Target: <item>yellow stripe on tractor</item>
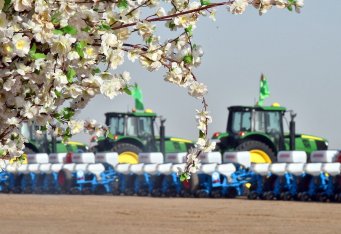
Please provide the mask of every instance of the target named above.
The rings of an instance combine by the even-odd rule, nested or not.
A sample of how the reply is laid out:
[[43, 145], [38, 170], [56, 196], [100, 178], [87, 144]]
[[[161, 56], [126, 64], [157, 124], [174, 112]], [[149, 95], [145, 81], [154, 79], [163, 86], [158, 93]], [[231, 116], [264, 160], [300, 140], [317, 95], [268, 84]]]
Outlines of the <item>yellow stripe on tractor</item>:
[[69, 141], [68, 140], [67, 144], [72, 145], [80, 146], [84, 146], [84, 144], [79, 142]]
[[171, 141], [180, 142], [188, 143], [192, 143], [192, 141], [180, 138], [170, 138]]
[[322, 138], [317, 137], [308, 135], [302, 135], [302, 138], [314, 140], [323, 141], [325, 140]]

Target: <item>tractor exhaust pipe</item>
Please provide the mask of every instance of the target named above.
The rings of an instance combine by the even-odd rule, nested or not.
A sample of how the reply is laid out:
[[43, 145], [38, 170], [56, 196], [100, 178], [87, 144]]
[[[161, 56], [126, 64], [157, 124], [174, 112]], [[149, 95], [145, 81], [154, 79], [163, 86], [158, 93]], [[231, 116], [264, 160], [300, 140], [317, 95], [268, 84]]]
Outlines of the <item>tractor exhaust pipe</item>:
[[290, 150], [292, 150], [292, 151], [296, 149], [295, 140], [296, 131], [295, 127], [295, 123], [294, 118], [298, 115], [292, 111], [290, 111], [290, 119], [291, 117], [289, 126], [290, 134]]
[[165, 126], [164, 124], [165, 122], [167, 120], [161, 117], [160, 118], [160, 123], [161, 121], [160, 130], [160, 151], [163, 155], [165, 158]]

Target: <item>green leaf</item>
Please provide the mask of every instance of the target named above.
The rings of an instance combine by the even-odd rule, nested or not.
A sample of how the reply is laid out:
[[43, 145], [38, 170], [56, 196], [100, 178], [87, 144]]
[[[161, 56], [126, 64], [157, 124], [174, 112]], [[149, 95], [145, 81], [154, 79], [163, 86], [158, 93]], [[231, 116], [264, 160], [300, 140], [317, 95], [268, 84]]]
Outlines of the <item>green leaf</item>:
[[204, 132], [200, 130], [199, 133], [199, 138], [205, 138], [205, 133]]
[[86, 45], [86, 42], [85, 41], [81, 41], [76, 43], [76, 48], [75, 46], [76, 51], [81, 58], [84, 58], [84, 49]]
[[34, 54], [36, 51], [36, 43], [33, 43], [33, 44], [29, 52], [30, 55]]
[[72, 68], [68, 68], [66, 76], [67, 76], [67, 79], [69, 83], [73, 83], [73, 80], [76, 75], [77, 75], [76, 71]]
[[88, 26], [85, 27], [81, 29], [81, 30], [85, 32], [90, 32], [91, 28]]
[[99, 30], [106, 31], [111, 30], [111, 28], [108, 24], [102, 23], [103, 24], [99, 25]]
[[98, 68], [96, 68], [92, 70], [92, 74], [94, 74], [92, 75], [100, 73], [102, 71]]
[[191, 24], [190, 26], [188, 26], [185, 30], [186, 33], [190, 36], [192, 36], [192, 32], [193, 28]]
[[293, 9], [292, 5], [288, 5], [287, 8], [289, 11], [293, 11]]
[[4, 3], [3, 10], [2, 8], [3, 12], [4, 12], [8, 10], [11, 4], [11, 0], [5, 0]]
[[128, 8], [128, 1], [126, 0], [118, 0], [118, 7], [120, 10], [124, 10]]
[[47, 129], [47, 127], [45, 126], [40, 126], [40, 130], [42, 131], [46, 131]]
[[63, 143], [67, 142], [72, 136], [71, 132], [71, 128], [69, 127], [67, 127], [63, 135]]
[[35, 43], [34, 42], [29, 52], [29, 54], [31, 57], [31, 58], [35, 60], [40, 59], [45, 59], [46, 57], [47, 56], [43, 53], [36, 53], [36, 51], [37, 47]]
[[[58, 98], [62, 96], [61, 92], [60, 92], [56, 90], [55, 91], [54, 90], [55, 94]], [[56, 118], [60, 117], [59, 116], [58, 112], [55, 117], [54, 115], [55, 119]], [[58, 116], [57, 117], [57, 115], [58, 115]]]
[[54, 31], [53, 29], [53, 34], [59, 35], [63, 35], [64, 33], [62, 30], [56, 29]]
[[180, 176], [180, 181], [183, 182], [189, 179], [187, 178], [189, 177], [187, 173], [182, 173]]
[[64, 120], [69, 121], [70, 121], [70, 119], [74, 116], [75, 112], [72, 108], [68, 107], [67, 107], [63, 108], [63, 109], [60, 114]]
[[185, 55], [183, 59], [184, 63], [187, 64], [192, 64], [193, 60], [193, 56], [190, 54], [186, 55]]
[[61, 12], [58, 12], [58, 11], [54, 13], [51, 17], [51, 22], [55, 25], [60, 23], [61, 19], [61, 14], [62, 16]]
[[132, 95], [132, 93], [130, 89], [128, 88], [130, 87], [126, 87], [123, 89], [126, 94], [131, 95]]
[[114, 139], [114, 135], [110, 132], [108, 130], [106, 137], [112, 139]]
[[168, 27], [172, 30], [174, 30], [176, 27], [175, 23], [173, 22], [169, 22]]
[[41, 59], [45, 59], [47, 56], [43, 53], [33, 53], [35, 54], [31, 54], [32, 59], [36, 60]]
[[66, 34], [75, 35], [78, 33], [77, 29], [74, 27], [69, 25], [67, 26], [66, 26], [60, 29], [61, 30]]
[[151, 35], [147, 40], [146, 38], [146, 43], [149, 44], [152, 42], [153, 38]]
[[209, 5], [210, 4], [210, 0], [200, 0], [202, 6]]

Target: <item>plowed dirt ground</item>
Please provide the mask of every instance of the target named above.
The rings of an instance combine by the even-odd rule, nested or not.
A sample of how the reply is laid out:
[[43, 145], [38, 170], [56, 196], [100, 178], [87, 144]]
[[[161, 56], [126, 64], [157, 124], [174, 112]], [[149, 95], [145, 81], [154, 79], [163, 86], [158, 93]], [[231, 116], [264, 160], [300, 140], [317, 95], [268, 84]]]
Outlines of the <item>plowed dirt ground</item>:
[[1, 206], [0, 219], [0, 233], [32, 233], [39, 234], [56, 233], [60, 234], [69, 233], [94, 233], [141, 234], [146, 233], [150, 234], [205, 233], [299, 233], [319, 233], [341, 233], [341, 204], [314, 203], [271, 201], [251, 201], [244, 199], [202, 199], [168, 198], [96, 196], [40, 195], [0, 195]]

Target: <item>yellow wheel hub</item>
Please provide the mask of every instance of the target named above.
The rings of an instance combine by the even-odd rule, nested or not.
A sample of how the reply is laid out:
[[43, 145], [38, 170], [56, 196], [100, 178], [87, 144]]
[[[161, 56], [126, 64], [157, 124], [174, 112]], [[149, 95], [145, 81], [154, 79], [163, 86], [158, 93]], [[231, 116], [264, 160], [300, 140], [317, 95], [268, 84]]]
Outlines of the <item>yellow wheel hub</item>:
[[250, 150], [251, 156], [251, 162], [254, 163], [271, 163], [271, 160], [269, 156], [266, 152], [263, 151], [258, 149], [253, 149], [255, 150]]
[[123, 153], [119, 154], [118, 161], [119, 163], [136, 164], [138, 163], [138, 154], [134, 153], [136, 152], [127, 151], [125, 152], [121, 152]]

